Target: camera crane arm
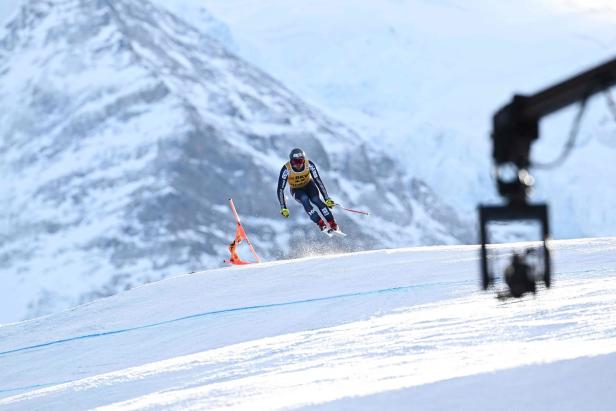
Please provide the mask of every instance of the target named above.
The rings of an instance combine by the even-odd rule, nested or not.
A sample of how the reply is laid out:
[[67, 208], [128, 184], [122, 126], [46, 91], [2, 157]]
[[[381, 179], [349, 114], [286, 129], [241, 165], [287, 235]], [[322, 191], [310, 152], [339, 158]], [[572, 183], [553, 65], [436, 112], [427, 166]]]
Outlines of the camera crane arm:
[[[548, 289], [551, 284], [551, 271], [550, 252], [547, 242], [549, 235], [548, 209], [546, 204], [529, 205], [526, 200], [532, 181], [528, 172], [530, 165], [530, 149], [533, 142], [539, 138], [539, 121], [544, 117], [577, 102], [584, 102], [591, 96], [616, 85], [616, 58], [530, 96], [515, 95], [510, 103], [498, 110], [493, 117], [493, 128], [491, 136], [493, 143], [492, 157], [496, 168], [496, 177], [499, 194], [508, 200], [508, 204], [497, 206], [479, 206], [481, 252], [481, 283], [484, 290], [493, 285], [497, 273], [492, 270], [487, 246], [490, 242], [488, 224], [494, 222], [518, 221], [522, 220], [539, 222], [541, 226], [543, 268], [541, 278]], [[517, 175], [509, 175], [509, 180], [501, 171], [502, 166], [513, 166]], [[528, 289], [534, 292], [534, 285]], [[538, 263], [535, 270], [541, 267]]]
[[512, 101], [497, 111], [493, 117], [493, 130], [491, 135], [493, 142], [493, 150], [492, 154], [494, 162], [497, 167], [509, 163], [514, 165], [518, 172], [518, 179], [511, 182], [506, 181], [497, 175], [497, 185], [501, 196], [508, 198], [511, 203], [525, 204], [527, 192], [529, 186], [520, 173], [527, 170], [530, 165], [530, 148], [532, 144], [539, 136], [539, 121], [544, 117], [577, 102], [582, 102], [593, 95], [616, 85], [616, 58], [615, 58], [530, 96], [514, 95]]

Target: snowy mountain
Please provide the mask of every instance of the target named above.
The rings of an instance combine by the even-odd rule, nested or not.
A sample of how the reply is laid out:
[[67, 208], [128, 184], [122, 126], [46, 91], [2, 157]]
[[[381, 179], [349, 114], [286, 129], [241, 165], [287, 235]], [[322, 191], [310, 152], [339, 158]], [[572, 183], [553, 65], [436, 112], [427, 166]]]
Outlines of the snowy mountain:
[[490, 293], [478, 292], [478, 250], [476, 246], [427, 247], [341, 254], [220, 269], [169, 278], [51, 316], [0, 327], [0, 407], [4, 410], [40, 409], [61, 411], [67, 408], [128, 410], [145, 409], [272, 410], [282, 409], [423, 410], [613, 410], [616, 397], [613, 387], [616, 376], [616, 272], [612, 264], [616, 238], [554, 242], [556, 270], [554, 288], [519, 300], [500, 302]]
[[[25, 1], [17, 15], [3, 29], [0, 44], [0, 168], [2, 175], [0, 205], [3, 210], [0, 237], [0, 274], [4, 281], [0, 293], [0, 323], [40, 315], [178, 273], [220, 265], [235, 231], [227, 200], [234, 198], [253, 243], [264, 258], [398, 245], [472, 242], [473, 234], [421, 179], [405, 177], [392, 158], [342, 124], [332, 120], [304, 102], [271, 77], [230, 53], [222, 44], [147, 1], [122, 0], [87, 2], [75, 0]], [[275, 191], [278, 172], [294, 146], [302, 146], [319, 167], [330, 195], [343, 204], [368, 209], [374, 215], [368, 220], [336, 213], [349, 238], [325, 242], [299, 206], [291, 205], [291, 221], [281, 221]], [[224, 34], [214, 22], [205, 28]]]
[[[365, 135], [373, 138], [398, 157], [405, 172], [426, 181], [439, 197], [463, 211], [470, 220], [475, 219], [477, 202], [496, 202], [494, 185], [491, 180], [489, 133], [492, 114], [516, 93], [531, 94], [616, 55], [616, 7], [612, 0], [524, 0], [513, 2], [446, 0], [300, 0], [291, 3], [284, 0], [194, 0], [195, 5], [202, 4], [228, 25], [239, 52], [242, 56], [275, 76], [300, 95]], [[610, 215], [615, 191], [596, 187], [608, 187], [616, 174], [616, 123], [603, 95], [591, 100], [583, 121], [577, 148], [563, 166], [550, 171], [537, 171], [536, 199], [551, 202], [554, 233], [559, 238], [610, 235], [616, 234], [616, 220]], [[533, 150], [533, 158], [539, 163], [546, 163], [558, 156], [567, 138], [576, 110], [567, 110], [542, 123], [542, 138]]]

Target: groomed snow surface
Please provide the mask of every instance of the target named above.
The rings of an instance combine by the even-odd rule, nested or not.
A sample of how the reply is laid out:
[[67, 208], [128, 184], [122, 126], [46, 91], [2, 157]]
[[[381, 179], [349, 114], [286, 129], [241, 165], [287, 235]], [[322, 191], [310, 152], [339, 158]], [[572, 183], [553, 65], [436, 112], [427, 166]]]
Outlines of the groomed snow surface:
[[251, 266], [226, 268], [170, 278], [54, 315], [0, 327], [0, 409], [48, 410], [85, 409], [97, 407], [119, 409], [334, 409], [467, 410], [490, 409], [540, 410], [613, 410], [616, 406], [616, 277], [615, 261], [616, 238], [555, 242], [555, 279], [553, 289], [515, 301], [497, 301], [492, 294], [478, 291], [477, 246], [415, 248], [308, 257]]

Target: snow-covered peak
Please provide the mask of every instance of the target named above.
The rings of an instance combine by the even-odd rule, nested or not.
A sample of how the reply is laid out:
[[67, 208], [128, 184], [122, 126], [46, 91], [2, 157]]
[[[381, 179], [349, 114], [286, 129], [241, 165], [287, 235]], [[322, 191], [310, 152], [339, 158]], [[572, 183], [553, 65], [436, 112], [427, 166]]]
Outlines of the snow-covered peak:
[[[474, 218], [476, 204], [496, 201], [496, 191], [491, 176], [489, 132], [493, 113], [516, 93], [531, 94], [616, 55], [616, 10], [612, 0], [526, 0], [511, 2], [443, 0], [299, 0], [291, 3], [283, 0], [204, 0], [204, 4], [231, 29], [241, 55], [274, 75], [302, 96], [381, 144], [402, 159], [401, 165], [407, 173], [427, 181], [439, 196]], [[615, 220], [596, 216], [610, 214], [614, 197], [611, 190], [594, 190], [594, 176], [615, 176], [614, 162], [602, 158], [616, 155], [611, 147], [597, 140], [589, 147], [573, 151], [570, 161], [558, 169], [539, 173], [534, 199], [551, 201], [555, 235], [560, 238], [590, 235], [608, 235], [616, 230]], [[562, 149], [573, 117], [568, 111], [557, 123], [548, 120], [542, 124], [542, 137], [534, 151], [537, 162], [548, 162]], [[595, 125], [600, 122], [614, 135], [616, 128], [602, 96], [588, 110], [600, 113], [601, 117], [595, 124], [586, 116], [581, 131], [581, 142], [597, 138]]]
[[[5, 177], [1, 183], [2, 269], [7, 286], [3, 288], [0, 322], [43, 314], [173, 274], [221, 265], [235, 230], [226, 199], [234, 198], [255, 246], [265, 259], [291, 254], [396, 245], [470, 241], [473, 233], [421, 181], [406, 179], [390, 156], [340, 123], [330, 119], [299, 99], [279, 82], [230, 53], [224, 45], [150, 2], [57, 0], [28, 2], [7, 26], [8, 33], [0, 40], [0, 169]], [[368, 209], [373, 215], [369, 221], [335, 212], [349, 236], [346, 241], [326, 243], [300, 207], [291, 203], [292, 218], [281, 222], [275, 191], [279, 170], [294, 146], [303, 147], [316, 162], [331, 196], [343, 204]]]
[[230, 30], [226, 24], [212, 16], [210, 12], [205, 8], [203, 2], [199, 0], [153, 0], [152, 3], [162, 8], [166, 9], [176, 16], [181, 18], [198, 30], [206, 35], [215, 39], [224, 45], [227, 50], [236, 51], [237, 47]]

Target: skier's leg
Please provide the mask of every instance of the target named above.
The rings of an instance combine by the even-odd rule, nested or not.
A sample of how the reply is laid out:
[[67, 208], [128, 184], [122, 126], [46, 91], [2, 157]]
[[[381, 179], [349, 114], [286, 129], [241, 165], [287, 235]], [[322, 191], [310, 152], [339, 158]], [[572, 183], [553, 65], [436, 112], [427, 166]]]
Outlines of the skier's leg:
[[322, 214], [329, 223], [335, 220], [333, 214], [324, 202], [320, 198], [318, 189], [314, 181], [308, 184], [307, 190], [310, 201], [318, 207]]
[[321, 219], [317, 211], [313, 209], [312, 205], [310, 203], [310, 199], [308, 194], [304, 190], [300, 189], [292, 189], [291, 193], [295, 200], [299, 202], [304, 208], [307, 214], [308, 214], [312, 221], [318, 224]]

